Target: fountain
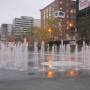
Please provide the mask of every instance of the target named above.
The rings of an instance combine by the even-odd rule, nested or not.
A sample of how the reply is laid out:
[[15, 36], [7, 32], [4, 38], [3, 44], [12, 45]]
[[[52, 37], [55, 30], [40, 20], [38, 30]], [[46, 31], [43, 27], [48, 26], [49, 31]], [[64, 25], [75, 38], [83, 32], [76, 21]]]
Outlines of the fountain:
[[43, 60], [45, 59], [45, 45], [44, 41], [42, 41], [41, 46], [40, 58]]
[[81, 53], [81, 57], [83, 65], [83, 66], [80, 67], [83, 69], [85, 68], [85, 42], [83, 42], [82, 52]]
[[19, 43], [17, 45], [13, 43], [9, 42], [8, 45], [3, 44], [3, 42], [0, 43], [1, 49], [0, 48], [0, 53], [1, 57], [0, 58], [0, 63], [1, 61], [0, 66], [3, 68], [10, 69], [14, 69], [21, 70], [22, 68], [26, 70], [27, 70], [26, 67], [27, 69], [28, 57], [27, 58], [28, 54], [27, 51], [28, 53], [28, 47], [27, 49], [28, 45], [28, 44], [24, 38], [24, 43], [23, 44]]
[[38, 69], [39, 67], [38, 54], [38, 46], [37, 48], [38, 44], [37, 42], [34, 42], [34, 69]]
[[[79, 53], [78, 48], [77, 44], [75, 44], [76, 48], [75, 47], [75, 52], [72, 53], [71, 50], [70, 44], [68, 44], [65, 48], [65, 45], [63, 45], [63, 41], [61, 41], [60, 49], [58, 50], [58, 54], [56, 48], [56, 47], [54, 44], [51, 51], [49, 51], [49, 44], [48, 47], [47, 51], [45, 51], [45, 44], [43, 40], [41, 44], [41, 49], [39, 53], [38, 48], [38, 42], [34, 42], [34, 52], [28, 51], [28, 41], [27, 43], [26, 38], [24, 38], [24, 42], [23, 43], [19, 42], [17, 44], [13, 43], [8, 43], [8, 45], [7, 45], [2, 42], [0, 42], [0, 69], [3, 69], [1, 68], [8, 70], [16, 71], [23, 72], [21, 71], [27, 72], [25, 71], [29, 72], [29, 68], [40, 73], [41, 72], [47, 72], [48, 70], [53, 72], [55, 71], [58, 72], [70, 72], [68, 73], [72, 74], [72, 70], [74, 72], [81, 69], [86, 69], [90, 70], [90, 63], [89, 58], [90, 60], [90, 46], [86, 46], [84, 41], [83, 43], [82, 52], [81, 50]], [[32, 61], [33, 62], [33, 66], [29, 67], [28, 64], [29, 61]], [[28, 58], [29, 55], [33, 56], [31, 57], [33, 58]], [[52, 72], [48, 73], [50, 75], [52, 74], [50, 73]]]

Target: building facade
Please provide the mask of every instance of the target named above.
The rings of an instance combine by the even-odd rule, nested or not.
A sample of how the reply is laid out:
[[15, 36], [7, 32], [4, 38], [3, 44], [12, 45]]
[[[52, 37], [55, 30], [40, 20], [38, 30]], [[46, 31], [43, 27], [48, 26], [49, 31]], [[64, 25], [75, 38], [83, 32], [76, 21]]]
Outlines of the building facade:
[[19, 18], [15, 18], [13, 21], [13, 34], [15, 37], [16, 38], [21, 38], [23, 34], [24, 35], [31, 34], [31, 32], [33, 25], [33, 18], [31, 17], [26, 16], [22, 16]]
[[3, 41], [7, 41], [8, 37], [8, 36], [12, 34], [12, 24], [1, 24], [1, 40]]
[[1, 25], [0, 27], [0, 41], [1, 39]]
[[40, 10], [41, 12], [41, 28], [46, 28], [46, 27], [48, 23], [47, 19], [50, 17], [53, 17], [53, 14], [55, 10], [55, 1], [53, 2], [44, 8]]
[[75, 27], [76, 21], [76, 2], [71, 0], [54, 0], [52, 3], [45, 7], [46, 8], [41, 9], [41, 26], [44, 30], [47, 26], [48, 28], [48, 20], [49, 18], [53, 18], [60, 19], [60, 24], [57, 26], [59, 26], [58, 31], [60, 28], [60, 31], [61, 35], [65, 38], [64, 36], [67, 36], [65, 34], [69, 33], [70, 30], [72, 26]]
[[34, 19], [33, 24], [34, 28], [35, 27], [41, 28], [41, 20], [39, 19]]
[[77, 24], [78, 34], [79, 40], [80, 38], [83, 39], [89, 39], [90, 41], [90, 0], [77, 0]]

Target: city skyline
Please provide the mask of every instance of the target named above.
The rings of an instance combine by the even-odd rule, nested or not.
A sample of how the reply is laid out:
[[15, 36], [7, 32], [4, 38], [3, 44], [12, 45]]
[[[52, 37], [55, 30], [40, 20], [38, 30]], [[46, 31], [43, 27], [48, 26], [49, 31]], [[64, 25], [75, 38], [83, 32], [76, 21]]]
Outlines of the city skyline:
[[22, 0], [24, 1], [20, 0], [12, 0], [14, 1], [10, 0], [0, 0], [1, 1], [0, 4], [0, 12], [1, 10], [0, 17], [0, 24], [3, 23], [12, 23], [12, 20], [16, 17], [24, 16], [28, 16], [38, 19], [40, 18], [40, 9], [41, 9], [45, 6], [47, 5], [53, 1], [55, 0], [32, 0], [34, 1], [28, 0]]

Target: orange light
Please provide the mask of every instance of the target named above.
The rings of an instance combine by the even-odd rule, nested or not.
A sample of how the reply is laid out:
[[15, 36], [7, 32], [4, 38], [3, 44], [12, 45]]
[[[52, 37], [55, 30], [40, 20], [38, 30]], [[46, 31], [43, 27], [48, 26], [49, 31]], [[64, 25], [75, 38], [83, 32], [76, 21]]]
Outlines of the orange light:
[[67, 29], [70, 29], [74, 27], [74, 22], [71, 20], [67, 20]]
[[77, 77], [78, 76], [78, 72], [76, 70], [72, 69], [71, 69], [67, 72], [67, 76], [70, 77]]
[[48, 31], [49, 32], [51, 32], [52, 31], [50, 27]]
[[71, 23], [68, 25], [71, 27], [74, 25]]
[[55, 73], [52, 71], [48, 71], [47, 76], [49, 78], [54, 78], [55, 77]]

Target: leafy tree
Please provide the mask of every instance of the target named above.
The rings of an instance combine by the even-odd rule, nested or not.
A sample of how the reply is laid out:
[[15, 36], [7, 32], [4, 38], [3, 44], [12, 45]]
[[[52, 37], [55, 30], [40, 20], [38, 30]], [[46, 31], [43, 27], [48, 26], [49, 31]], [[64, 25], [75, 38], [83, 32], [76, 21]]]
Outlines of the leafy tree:
[[38, 41], [42, 41], [43, 40], [48, 41], [50, 37], [50, 36], [48, 31], [44, 29], [45, 30], [40, 30], [36, 33], [36, 37]]
[[53, 29], [58, 29], [59, 24], [61, 24], [61, 20], [57, 18], [49, 18], [48, 21], [48, 27], [51, 27]]
[[31, 35], [29, 36], [32, 42], [33, 41], [37, 41], [48, 40], [49, 38], [49, 33], [47, 29], [42, 30], [41, 28], [37, 27], [32, 27]]
[[62, 21], [60, 19], [56, 18], [49, 18], [48, 21], [48, 27], [51, 27], [52, 31], [53, 38], [55, 36], [59, 36], [61, 32], [61, 27]]
[[40, 28], [35, 26], [36, 27], [32, 27], [31, 36], [33, 40], [36, 40], [36, 36], [38, 32], [38, 31], [42, 30]]

